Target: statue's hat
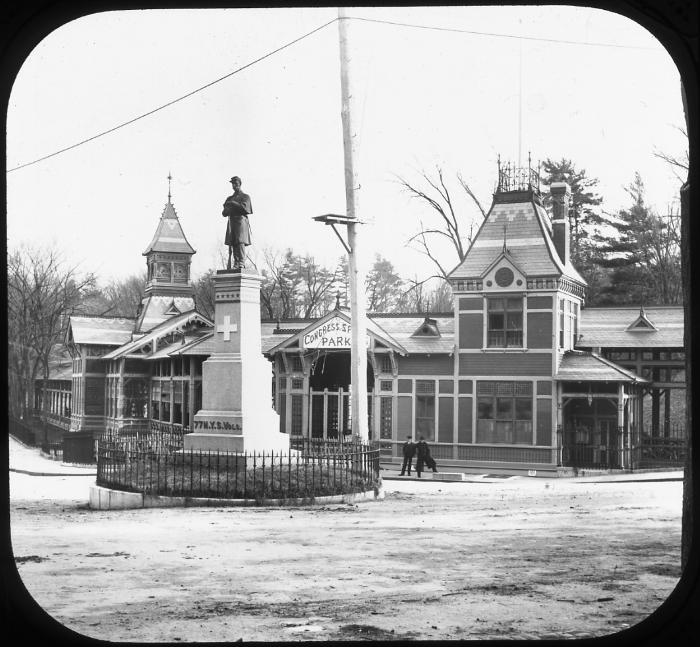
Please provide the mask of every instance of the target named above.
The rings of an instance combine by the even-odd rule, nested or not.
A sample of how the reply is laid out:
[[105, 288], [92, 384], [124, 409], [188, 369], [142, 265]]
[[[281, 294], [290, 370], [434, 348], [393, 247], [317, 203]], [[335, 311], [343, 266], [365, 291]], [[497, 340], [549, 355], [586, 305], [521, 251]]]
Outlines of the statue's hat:
[[235, 180], [241, 181], [240, 177], [236, 176], [233, 176], [230, 180], [230, 182], [233, 182]]

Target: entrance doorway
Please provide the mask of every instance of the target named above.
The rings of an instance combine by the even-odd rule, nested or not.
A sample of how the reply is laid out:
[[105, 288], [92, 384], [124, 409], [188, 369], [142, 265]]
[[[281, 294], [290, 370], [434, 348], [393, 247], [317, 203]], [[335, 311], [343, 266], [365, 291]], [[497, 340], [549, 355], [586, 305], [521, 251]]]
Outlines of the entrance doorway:
[[[331, 351], [319, 355], [312, 365], [309, 381], [310, 392], [309, 397], [310, 402], [308, 419], [309, 423], [308, 437], [315, 439], [341, 439], [351, 434], [350, 403], [350, 360], [351, 356], [349, 351]], [[371, 427], [371, 396], [374, 385], [374, 378], [370, 363], [368, 361], [367, 373], [368, 413]]]
[[590, 403], [583, 399], [576, 398], [567, 402], [564, 411], [562, 462], [564, 466], [602, 468], [606, 469], [620, 467], [621, 462], [619, 435], [617, 424], [616, 404], [607, 398], [593, 399]]

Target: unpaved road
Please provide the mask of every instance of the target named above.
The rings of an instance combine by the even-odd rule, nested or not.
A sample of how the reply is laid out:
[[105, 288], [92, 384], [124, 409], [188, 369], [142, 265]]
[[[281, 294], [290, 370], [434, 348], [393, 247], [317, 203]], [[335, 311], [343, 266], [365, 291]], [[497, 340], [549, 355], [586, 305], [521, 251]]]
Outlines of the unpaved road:
[[19, 573], [30, 594], [53, 617], [79, 634], [115, 641], [249, 641], [524, 638], [602, 636], [634, 625], [654, 611], [673, 590], [679, 577], [682, 482], [610, 483], [515, 478], [489, 483], [385, 482], [386, 500], [303, 508], [208, 508], [93, 511], [87, 507], [87, 490], [94, 477], [42, 477], [11, 473], [11, 538]]

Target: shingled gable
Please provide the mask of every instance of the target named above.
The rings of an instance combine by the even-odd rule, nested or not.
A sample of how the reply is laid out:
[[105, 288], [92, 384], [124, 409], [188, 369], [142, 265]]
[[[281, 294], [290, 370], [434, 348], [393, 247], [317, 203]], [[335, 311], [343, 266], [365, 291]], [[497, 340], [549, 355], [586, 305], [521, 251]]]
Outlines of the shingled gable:
[[[302, 347], [305, 335], [313, 332], [335, 318], [339, 318], [349, 325], [352, 324], [349, 315], [342, 309], [336, 308], [317, 320], [291, 335], [283, 341], [269, 349], [269, 353], [273, 353], [286, 348], [297, 347]], [[401, 354], [406, 354], [406, 350], [384, 330], [377, 324], [368, 317], [367, 322], [367, 333], [369, 337], [377, 341], [386, 347], [390, 348]]]
[[548, 217], [536, 194], [531, 191], [516, 192], [517, 202], [513, 202], [510, 195], [508, 200], [503, 198], [504, 194], [495, 194], [491, 207], [465, 255], [464, 259], [448, 275], [448, 279], [481, 279], [489, 268], [494, 267], [506, 252], [508, 260], [518, 268], [523, 268], [523, 276], [536, 276], [559, 275], [569, 278], [585, 286], [587, 284], [570, 262], [564, 264], [555, 249]]
[[195, 251], [187, 241], [168, 193], [168, 198], [152, 240], [143, 255], [147, 257], [148, 276], [134, 331], [138, 333], [146, 333], [169, 318], [194, 309], [195, 305], [193, 288], [189, 281], [191, 258]]
[[131, 335], [134, 325], [134, 318], [112, 317], [82, 316], [71, 315], [66, 333], [66, 342], [70, 344], [83, 345], [120, 346], [131, 339]]
[[181, 253], [194, 255], [195, 251], [187, 240], [181, 226], [173, 205], [169, 198], [163, 211], [157, 228], [153, 238], [143, 255], [147, 255], [152, 252]]
[[158, 350], [156, 347], [159, 340], [163, 339], [173, 333], [184, 333], [193, 325], [213, 327], [213, 322], [196, 311], [192, 310], [173, 317], [155, 327], [146, 334], [139, 337], [104, 356], [104, 359], [110, 360], [133, 355], [146, 357]]
[[578, 351], [567, 351], [563, 356], [557, 373], [553, 379], [560, 381], [599, 382], [621, 382], [646, 384], [650, 382], [639, 376], [632, 371], [624, 368], [592, 352]]

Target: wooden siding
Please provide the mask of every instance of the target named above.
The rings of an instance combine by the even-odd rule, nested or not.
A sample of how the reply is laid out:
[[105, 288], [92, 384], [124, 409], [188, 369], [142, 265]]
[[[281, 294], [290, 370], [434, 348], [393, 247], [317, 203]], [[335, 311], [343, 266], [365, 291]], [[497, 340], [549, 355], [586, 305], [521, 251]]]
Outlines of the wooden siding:
[[543, 352], [541, 353], [477, 353], [461, 354], [459, 360], [459, 374], [465, 376], [492, 376], [551, 375], [552, 367], [552, 358], [551, 353]]
[[476, 298], [472, 297], [465, 298], [459, 298], [459, 310], [477, 310], [481, 311], [483, 307], [483, 299], [480, 297]]
[[[515, 463], [522, 464], [526, 463], [542, 465], [554, 464], [555, 460], [555, 451], [548, 449], [544, 449], [521, 447], [498, 447], [473, 445], [471, 446], [458, 446], [458, 460], [481, 461], [488, 462], [488, 464], [505, 463]], [[503, 465], [497, 465], [499, 468]]]
[[527, 309], [552, 309], [553, 305], [552, 298], [551, 296], [534, 296], [532, 297], [528, 297], [527, 302]]
[[552, 415], [551, 400], [546, 398], [539, 398], [537, 402], [536, 440], [536, 445], [552, 445]]
[[472, 380], [458, 380], [458, 394], [471, 394], [473, 390], [473, 384]]
[[457, 442], [462, 443], [472, 443], [472, 398], [459, 398], [458, 405], [458, 437]]
[[412, 405], [413, 401], [412, 397], [405, 397], [397, 397], [397, 422], [395, 430], [395, 439], [399, 439], [404, 438], [412, 433], [413, 426], [412, 413]]
[[482, 348], [483, 344], [483, 316], [481, 311], [477, 313], [459, 314], [459, 344], [460, 348]]
[[103, 416], [105, 411], [105, 378], [87, 377], [85, 380], [85, 392], [84, 411], [87, 416]]
[[538, 380], [537, 383], [537, 395], [552, 395], [552, 382], [547, 380]]
[[553, 344], [552, 331], [552, 313], [537, 313], [528, 313], [527, 318], [527, 344], [528, 348], [552, 348]]
[[427, 376], [442, 375], [453, 375], [454, 365], [454, 357], [444, 356], [422, 356], [398, 357], [398, 371], [400, 375], [423, 375]]
[[438, 442], [453, 442], [453, 422], [454, 418], [453, 411], [453, 397], [439, 397], [439, 404], [438, 431], [437, 438]]

